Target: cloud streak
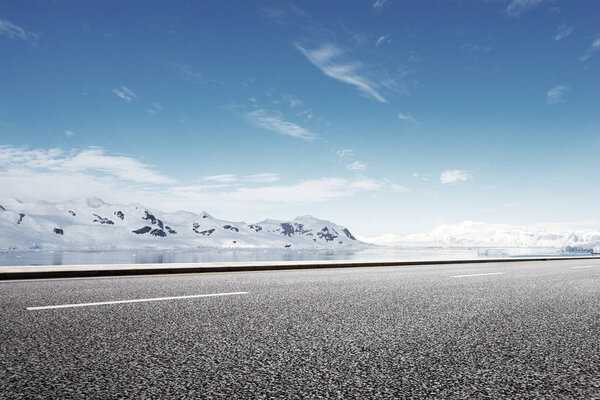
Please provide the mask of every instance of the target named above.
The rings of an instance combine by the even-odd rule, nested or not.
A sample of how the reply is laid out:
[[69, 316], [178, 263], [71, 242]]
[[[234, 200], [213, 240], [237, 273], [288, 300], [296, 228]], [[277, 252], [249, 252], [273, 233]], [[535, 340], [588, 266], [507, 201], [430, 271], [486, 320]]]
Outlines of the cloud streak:
[[592, 44], [587, 50], [585, 54], [581, 57], [580, 58], [581, 61], [586, 61], [590, 58], [599, 50], [600, 50], [600, 36], [599, 38], [595, 39]]
[[467, 171], [461, 170], [447, 170], [442, 172], [440, 176], [440, 182], [443, 184], [451, 184], [466, 181], [472, 179], [472, 177]]
[[347, 168], [352, 171], [362, 171], [366, 169], [367, 167], [367, 165], [358, 161], [355, 161], [347, 165]]
[[414, 125], [418, 125], [418, 124], [417, 120], [413, 117], [407, 114], [403, 113], [398, 113], [397, 118], [402, 121], [405, 121], [409, 123]]
[[195, 70], [192, 66], [188, 64], [169, 61], [165, 62], [166, 66], [180, 75], [185, 79], [194, 83], [203, 84], [209, 83], [204, 79], [203, 75]]
[[263, 108], [258, 108], [258, 109], [245, 113], [245, 118], [254, 125], [279, 134], [300, 139], [307, 141], [312, 141], [318, 136], [309, 130], [294, 123], [285, 120], [280, 112], [267, 110]]
[[574, 29], [575, 28], [568, 26], [564, 25], [560, 25], [562, 26], [559, 26], [557, 31], [555, 35], [553, 37], [555, 41], [559, 41], [567, 37], [573, 33]]
[[36, 33], [27, 31], [21, 27], [5, 19], [0, 18], [0, 35], [5, 36], [11, 39], [20, 39], [28, 42], [34, 45], [36, 45], [40, 37], [40, 35]]
[[506, 14], [511, 17], [518, 17], [524, 12], [534, 8], [546, 1], [547, 0], [512, 0], [508, 5], [506, 9]]
[[242, 176], [238, 176], [234, 174], [224, 174], [218, 175], [208, 176], [202, 179], [204, 181], [212, 181], [222, 183], [266, 183], [275, 182], [279, 180], [278, 174], [272, 173], [261, 173], [255, 174]]
[[353, 86], [365, 95], [382, 103], [387, 103], [387, 99], [378, 92], [376, 84], [365, 77], [361, 76], [359, 72], [363, 65], [358, 62], [345, 62], [339, 60], [345, 55], [339, 48], [332, 44], [325, 44], [318, 48], [314, 49], [307, 49], [295, 43], [296, 48], [315, 66], [321, 70], [325, 75], [339, 81]]
[[570, 89], [570, 87], [565, 85], [560, 85], [550, 89], [547, 93], [546, 100], [549, 105], [554, 105], [566, 102], [565, 95]]
[[379, 37], [376, 42], [376, 47], [380, 47], [381, 46], [385, 43], [389, 41], [389, 35], [383, 35]]
[[388, 3], [388, 0], [375, 0], [372, 7], [376, 10], [380, 9]]
[[133, 99], [137, 97], [130, 89], [125, 86], [121, 86], [121, 88], [119, 89], [112, 89], [112, 93], [114, 94], [118, 97], [130, 103], [134, 100]]

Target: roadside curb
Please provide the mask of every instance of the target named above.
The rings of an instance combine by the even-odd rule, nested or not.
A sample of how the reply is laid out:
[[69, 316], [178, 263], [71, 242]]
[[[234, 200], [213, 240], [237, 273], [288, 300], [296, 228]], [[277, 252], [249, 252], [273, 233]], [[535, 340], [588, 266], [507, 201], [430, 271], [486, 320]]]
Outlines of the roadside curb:
[[528, 257], [488, 259], [447, 260], [395, 261], [330, 261], [282, 262], [256, 262], [165, 264], [92, 265], [0, 267], [0, 280], [7, 281], [12, 280], [35, 279], [105, 277], [144, 275], [193, 274], [224, 272], [242, 272], [280, 270], [343, 268], [384, 267], [399, 266], [417, 266], [440, 265], [499, 263], [560, 261], [575, 260], [591, 260], [600, 259], [600, 256], [589, 256], [585, 257]]

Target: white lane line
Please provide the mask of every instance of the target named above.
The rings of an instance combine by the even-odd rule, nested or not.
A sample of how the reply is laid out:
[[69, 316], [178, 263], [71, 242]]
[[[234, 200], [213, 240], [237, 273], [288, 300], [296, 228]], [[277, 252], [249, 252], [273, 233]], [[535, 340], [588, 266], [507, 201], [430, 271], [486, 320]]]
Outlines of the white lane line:
[[501, 272], [494, 272], [492, 273], [488, 273], [472, 274], [460, 275], [452, 276], [450, 277], [456, 278], [471, 277], [482, 276], [497, 275], [504, 274]]
[[234, 295], [239, 295], [246, 294], [249, 292], [233, 292], [229, 293], [225, 293], [207, 294], [196, 295], [180, 296], [156, 298], [136, 299], [131, 300], [109, 301], [105, 302], [83, 303], [75, 304], [53, 305], [49, 306], [27, 307], [26, 309], [31, 311], [36, 310], [51, 309], [68, 308], [81, 307], [105, 305], [119, 304], [132, 303], [145, 302], [164, 301], [168, 300], [189, 299], [207, 297], [227, 296]]
[[599, 265], [586, 265], [584, 266], [580, 266], [570, 267], [571, 269], [575, 269], [592, 268], [596, 267]]

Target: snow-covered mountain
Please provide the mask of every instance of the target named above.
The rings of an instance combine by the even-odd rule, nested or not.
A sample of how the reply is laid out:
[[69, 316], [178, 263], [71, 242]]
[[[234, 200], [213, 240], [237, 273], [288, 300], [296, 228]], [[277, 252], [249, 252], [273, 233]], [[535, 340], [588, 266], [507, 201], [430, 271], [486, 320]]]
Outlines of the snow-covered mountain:
[[568, 251], [575, 251], [600, 253], [600, 231], [575, 229], [558, 225], [551, 225], [524, 227], [504, 224], [491, 224], [479, 222], [466, 221], [462, 223], [442, 225], [427, 233], [412, 234], [403, 236], [393, 235], [386, 235], [370, 238], [361, 238], [362, 240], [379, 245], [390, 246], [428, 246], [451, 247], [477, 247], [552, 248]]
[[65, 250], [106, 250], [152, 248], [159, 249], [194, 248], [279, 248], [302, 249], [338, 249], [361, 248], [368, 245], [356, 239], [347, 228], [308, 216], [299, 217], [291, 221], [267, 220], [252, 224], [219, 220], [204, 212], [200, 214], [183, 211], [169, 213], [150, 210], [139, 204], [122, 205], [118, 204], [108, 204], [97, 198], [73, 200], [61, 203], [39, 202], [23, 202], [12, 199], [0, 200], [0, 250], [60, 249]]

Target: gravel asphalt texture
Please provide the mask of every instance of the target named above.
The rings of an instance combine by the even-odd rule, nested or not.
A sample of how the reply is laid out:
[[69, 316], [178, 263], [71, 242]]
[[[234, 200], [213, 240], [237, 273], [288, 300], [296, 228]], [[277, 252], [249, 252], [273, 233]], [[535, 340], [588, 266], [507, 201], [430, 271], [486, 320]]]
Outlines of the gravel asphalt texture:
[[[233, 399], [302, 398], [569, 399], [600, 399], [600, 260], [581, 260], [407, 267], [381, 267], [140, 277], [0, 282], [0, 399], [121, 399], [212, 398]], [[26, 307], [218, 293], [249, 292], [239, 295], [30, 311]], [[501, 274], [455, 277], [489, 273]]]

